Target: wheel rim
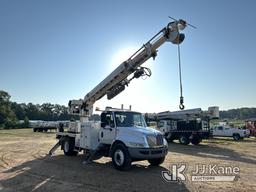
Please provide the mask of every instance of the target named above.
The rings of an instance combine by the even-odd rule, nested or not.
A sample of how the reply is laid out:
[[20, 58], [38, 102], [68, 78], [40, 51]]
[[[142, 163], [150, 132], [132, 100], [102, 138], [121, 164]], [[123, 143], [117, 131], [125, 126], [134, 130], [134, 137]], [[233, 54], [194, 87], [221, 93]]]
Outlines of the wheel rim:
[[115, 161], [118, 166], [122, 166], [124, 162], [124, 155], [123, 151], [122, 151], [119, 149], [115, 151], [114, 155], [114, 159]]
[[186, 138], [185, 137], [181, 137], [181, 142], [184, 143], [186, 142]]
[[67, 140], [64, 144], [64, 150], [66, 153], [69, 149], [69, 142]]

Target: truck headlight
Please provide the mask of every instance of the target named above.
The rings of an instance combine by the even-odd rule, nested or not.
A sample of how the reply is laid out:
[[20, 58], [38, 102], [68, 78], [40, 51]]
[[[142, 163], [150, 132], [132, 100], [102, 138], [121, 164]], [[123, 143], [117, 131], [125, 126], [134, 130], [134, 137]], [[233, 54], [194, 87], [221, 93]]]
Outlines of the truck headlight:
[[157, 141], [155, 136], [151, 135], [153, 136], [149, 135], [145, 138], [147, 138], [147, 142], [150, 148], [151, 147], [155, 147], [157, 145]]
[[145, 144], [141, 143], [133, 142], [129, 142], [129, 146], [131, 147], [140, 148], [144, 148], [145, 146]]

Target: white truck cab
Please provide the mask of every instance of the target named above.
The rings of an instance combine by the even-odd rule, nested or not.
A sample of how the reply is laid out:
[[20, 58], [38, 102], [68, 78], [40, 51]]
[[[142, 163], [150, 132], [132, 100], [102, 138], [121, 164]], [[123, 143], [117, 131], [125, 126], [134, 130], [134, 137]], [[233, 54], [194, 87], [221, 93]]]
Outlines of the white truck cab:
[[151, 128], [147, 127], [142, 113], [125, 110], [111, 109], [107, 109], [101, 113], [101, 122], [95, 121], [89, 121], [82, 123], [76, 123], [76, 129], [70, 128], [68, 132], [61, 132], [57, 133], [61, 145], [65, 155], [77, 155], [78, 152], [83, 150], [93, 156], [92, 159], [97, 159], [103, 156], [111, 157], [115, 168], [121, 170], [128, 168], [133, 161], [148, 160], [151, 165], [159, 165], [163, 162], [168, 151], [168, 144], [161, 132]]

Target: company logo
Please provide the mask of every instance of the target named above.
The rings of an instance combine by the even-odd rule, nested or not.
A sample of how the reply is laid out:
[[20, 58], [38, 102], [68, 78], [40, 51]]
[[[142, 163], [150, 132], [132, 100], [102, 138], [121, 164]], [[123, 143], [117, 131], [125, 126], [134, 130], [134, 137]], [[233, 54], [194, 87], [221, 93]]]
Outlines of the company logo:
[[[226, 182], [234, 181], [238, 180], [240, 171], [240, 168], [237, 166], [222, 165], [214, 164], [208, 164], [210, 165], [202, 164], [196, 164], [193, 168], [189, 175], [191, 175], [191, 181], [198, 182], [205, 182], [203, 181], [211, 182], [215, 182], [219, 181]], [[170, 182], [177, 182], [186, 181], [188, 177], [187, 176], [188, 164], [186, 163], [182, 163], [178, 164], [172, 164], [169, 169], [168, 171], [162, 171], [162, 177], [165, 181]]]
[[171, 165], [169, 171], [162, 171], [162, 176], [165, 181], [170, 182], [174, 181], [175, 182], [179, 182], [184, 181], [186, 180], [186, 176], [185, 172], [187, 168], [187, 164], [186, 163], [182, 163], [177, 165], [175, 164]]

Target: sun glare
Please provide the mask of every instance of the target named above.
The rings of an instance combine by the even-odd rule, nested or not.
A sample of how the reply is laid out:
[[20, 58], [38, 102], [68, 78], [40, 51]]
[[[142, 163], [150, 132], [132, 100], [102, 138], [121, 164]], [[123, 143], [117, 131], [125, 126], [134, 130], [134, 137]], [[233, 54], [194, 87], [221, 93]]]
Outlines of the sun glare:
[[123, 62], [127, 60], [130, 56], [136, 52], [139, 48], [135, 46], [130, 46], [132, 47], [126, 47], [118, 50], [113, 56], [111, 63], [111, 69], [115, 69], [118, 66]]
[[[106, 97], [105, 97], [101, 99], [95, 103], [94, 107], [100, 107], [98, 108], [103, 109], [107, 106], [117, 107], [117, 108], [121, 106], [121, 104], [124, 104], [125, 108], [128, 108], [130, 104], [131, 106], [132, 104], [132, 109], [137, 111], [144, 112], [152, 112], [153, 110], [157, 111], [158, 108], [159, 110], [159, 104], [154, 104], [154, 98], [151, 93], [146, 91], [147, 86], [145, 82], [140, 78], [131, 82], [127, 88], [126, 86], [125, 91], [124, 91], [114, 98], [108, 101]], [[110, 63], [110, 67], [111, 71], [112, 71], [136, 52], [139, 48], [139, 46], [130, 46], [128, 47], [124, 47], [118, 50], [114, 53]], [[146, 67], [148, 67], [152, 69], [152, 59], [146, 62]], [[149, 106], [148, 103], [152, 103]], [[129, 99], [126, 98], [129, 97]]]

